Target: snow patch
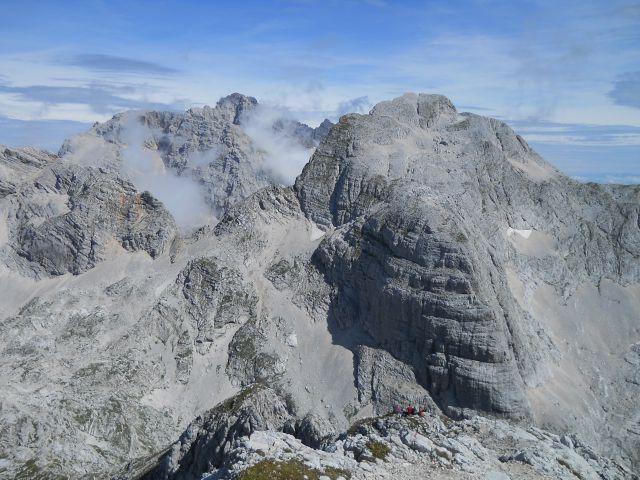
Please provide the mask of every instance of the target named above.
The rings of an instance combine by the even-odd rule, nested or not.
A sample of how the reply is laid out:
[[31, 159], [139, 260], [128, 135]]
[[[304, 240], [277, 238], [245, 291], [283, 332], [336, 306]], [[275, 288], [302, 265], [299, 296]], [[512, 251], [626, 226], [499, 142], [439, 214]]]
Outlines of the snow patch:
[[292, 334], [288, 335], [285, 341], [288, 346], [294, 348], [298, 346], [298, 342], [297, 335], [294, 333], [290, 333]]

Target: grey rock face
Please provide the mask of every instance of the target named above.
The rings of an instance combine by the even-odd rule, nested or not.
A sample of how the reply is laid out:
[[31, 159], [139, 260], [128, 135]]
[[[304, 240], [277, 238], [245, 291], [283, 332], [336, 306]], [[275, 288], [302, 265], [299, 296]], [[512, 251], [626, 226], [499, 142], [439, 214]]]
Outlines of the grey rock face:
[[377, 411], [386, 412], [390, 410], [390, 406], [406, 406], [412, 403], [417, 408], [422, 407], [429, 411], [439, 411], [428, 391], [421, 387], [417, 381], [413, 369], [408, 365], [398, 360], [385, 350], [372, 348], [361, 345], [357, 347], [355, 371], [359, 400], [363, 405], [372, 402]]
[[15, 192], [18, 185], [37, 175], [42, 168], [49, 163], [55, 161], [56, 157], [50, 153], [28, 148], [15, 150], [0, 146], [0, 164], [2, 167], [0, 181], [0, 199]]
[[186, 268], [179, 275], [176, 283], [181, 284], [182, 293], [186, 301], [185, 306], [186, 313], [195, 325], [197, 332], [195, 343], [200, 344], [214, 341], [216, 330], [230, 323], [244, 324], [251, 319], [255, 319], [255, 308], [257, 301], [255, 293], [245, 286], [242, 281], [241, 274], [236, 270], [223, 265], [219, 265], [213, 258], [201, 258], [190, 262]]
[[[205, 437], [197, 428], [205, 423], [200, 418], [183, 437], [182, 446], [190, 441], [190, 448], [181, 460], [199, 464], [202, 470], [192, 472], [192, 476], [185, 475], [183, 469], [177, 470], [164, 467], [174, 459], [179, 444], [174, 445], [172, 452], [165, 457], [165, 463], [142, 478], [202, 478], [236, 479], [248, 475], [268, 475], [275, 464], [284, 466], [291, 475], [314, 475], [318, 478], [350, 478], [355, 480], [392, 478], [402, 480], [421, 478], [460, 479], [536, 479], [540, 478], [633, 479], [639, 478], [624, 467], [599, 456], [583, 445], [571, 447], [564, 445], [558, 436], [532, 427], [522, 428], [504, 421], [478, 417], [458, 422], [429, 414], [423, 417], [406, 417], [391, 415], [363, 420], [354, 430], [327, 441], [323, 450], [313, 449], [293, 435], [272, 430], [253, 430], [250, 426], [234, 429], [233, 443], [229, 442], [230, 435], [219, 435], [216, 440], [209, 436]], [[230, 447], [223, 462], [211, 455], [218, 450], [219, 442]], [[242, 407], [235, 416], [242, 416], [245, 411]], [[205, 445], [203, 438], [210, 439], [210, 443]], [[204, 463], [205, 453], [210, 461]]]
[[[67, 164], [48, 154], [37, 170], [33, 168], [34, 163], [26, 163], [32, 167], [31, 174], [19, 184], [14, 186], [13, 195], [4, 199], [11, 236], [2, 253], [25, 270], [30, 270], [39, 275], [61, 275], [68, 272], [78, 274], [88, 270], [103, 258], [111, 241], [130, 251], [146, 251], [153, 259], [162, 253], [174, 237], [176, 229], [173, 219], [158, 201], [146, 192], [138, 193], [131, 184], [112, 174], [90, 167], [79, 168]], [[8, 159], [16, 158], [9, 154]]]
[[[504, 326], [500, 326], [489, 306], [478, 300], [473, 286], [471, 261], [456, 244], [437, 235], [424, 235], [424, 231], [439, 230], [433, 224], [419, 225], [414, 230], [398, 224], [402, 219], [389, 211], [385, 217], [378, 213], [377, 221], [354, 226], [344, 237], [334, 236], [322, 243], [317, 254], [332, 283], [340, 286], [356, 297], [337, 295], [333, 309], [337, 326], [352, 326], [354, 321], [363, 322], [367, 332], [375, 341], [374, 346], [387, 350], [402, 361], [414, 367], [418, 379], [444, 406], [465, 407], [520, 416], [527, 412], [523, 383], [509, 349]], [[400, 233], [409, 230], [405, 236]]]
[[156, 467], [147, 472], [128, 472], [123, 478], [192, 480], [201, 478], [203, 474], [224, 464], [235, 441], [240, 437], [248, 436], [256, 430], [280, 429], [292, 417], [289, 409], [276, 392], [260, 385], [256, 385], [225, 401], [192, 422], [181, 437], [159, 461]]
[[305, 124], [289, 119], [282, 119], [274, 121], [273, 128], [274, 132], [283, 134], [296, 140], [304, 146], [308, 148], [315, 147], [327, 136], [333, 124], [333, 123], [326, 118], [317, 128], [312, 128]]
[[[478, 228], [465, 218], [453, 195], [464, 192], [438, 192], [440, 169], [456, 169], [455, 162], [438, 161], [432, 174], [424, 164], [439, 150], [457, 114], [447, 99], [435, 96], [406, 97], [377, 106], [369, 116], [345, 116], [321, 146], [296, 183], [303, 209], [317, 222], [341, 227], [321, 244], [316, 257], [330, 279], [341, 291], [335, 300], [335, 320], [338, 326], [362, 325], [375, 343], [415, 369], [417, 378], [452, 414], [459, 407], [504, 413], [516, 416], [527, 415], [528, 409], [522, 376], [510, 344], [515, 343], [493, 291], [483, 294], [491, 274], [483, 272], [482, 250], [473, 248]], [[435, 132], [438, 128], [446, 129], [439, 135]]]
[[257, 431], [289, 431], [305, 445], [315, 449], [323, 447], [331, 448], [336, 437], [335, 428], [327, 421], [311, 414], [296, 420], [295, 407], [277, 391], [260, 383], [255, 383], [194, 420], [188, 427], [178, 441], [171, 446], [160, 458], [152, 459], [157, 463], [150, 468], [142, 462], [131, 465], [117, 477], [124, 478], [187, 480], [198, 479], [215, 470], [229, 471], [239, 459], [232, 452], [233, 448]]
[[255, 98], [246, 96], [238, 93], [234, 93], [221, 99], [216, 106], [221, 111], [222, 117], [234, 124], [239, 125], [243, 114], [250, 111], [255, 108], [258, 104], [257, 100]]
[[276, 376], [282, 372], [278, 357], [263, 350], [263, 346], [268, 343], [268, 337], [263, 329], [257, 326], [255, 321], [245, 323], [236, 333], [229, 345], [228, 361], [226, 368], [226, 372], [230, 379], [243, 387], [250, 385], [256, 382], [264, 382], [273, 381]]
[[337, 435], [336, 428], [327, 420], [312, 414], [307, 414], [300, 420], [295, 423], [294, 436], [299, 439], [303, 444], [316, 449], [330, 449], [333, 441]]
[[[193, 108], [184, 113], [150, 111], [146, 112], [125, 112], [102, 124], [97, 124], [86, 134], [75, 137], [65, 142], [59, 154], [68, 158], [82, 156], [87, 144], [92, 145], [92, 150], [109, 151], [107, 164], [112, 167], [120, 161], [126, 164], [131, 153], [127, 151], [126, 146], [142, 146], [149, 151], [157, 153], [168, 168], [179, 176], [194, 180], [199, 186], [214, 214], [220, 217], [234, 203], [267, 186], [281, 183], [282, 179], [267, 161], [267, 154], [246, 132], [242, 122], [256, 110], [258, 103], [255, 98], [235, 93], [221, 99], [214, 107]], [[326, 121], [315, 129], [289, 119], [275, 120], [272, 133], [290, 137], [292, 144], [299, 144], [309, 149], [315, 147], [328, 132], [331, 122]]]
[[[622, 287], [639, 282], [638, 215], [640, 187], [584, 185], [566, 178], [543, 160], [504, 123], [470, 114], [458, 114], [449, 101], [442, 96], [410, 94], [376, 106], [369, 115], [348, 114], [332, 129], [294, 185], [304, 211], [313, 221], [335, 230], [321, 243], [314, 258], [338, 293], [333, 300], [331, 318], [337, 339], [345, 329], [358, 329], [369, 335], [368, 346], [384, 349], [413, 369], [417, 379], [450, 414], [464, 414], [467, 408], [522, 418], [540, 411], [540, 399], [531, 407], [531, 392], [557, 374], [557, 361], [571, 356], [560, 343], [547, 336], [562, 324], [562, 318], [533, 306], [534, 290], [547, 284], [559, 299], [570, 297], [586, 285], [597, 285], [606, 277]], [[636, 338], [637, 303], [629, 296], [615, 314], [632, 323], [620, 329]], [[594, 415], [588, 420], [570, 422], [585, 434], [599, 421]], [[604, 390], [601, 398], [586, 408], [609, 408]], [[576, 400], [589, 394], [576, 385]], [[583, 380], [595, 387], [591, 371]], [[639, 438], [622, 434], [635, 445]], [[616, 368], [624, 367], [617, 353]], [[598, 369], [596, 360], [589, 368]]]

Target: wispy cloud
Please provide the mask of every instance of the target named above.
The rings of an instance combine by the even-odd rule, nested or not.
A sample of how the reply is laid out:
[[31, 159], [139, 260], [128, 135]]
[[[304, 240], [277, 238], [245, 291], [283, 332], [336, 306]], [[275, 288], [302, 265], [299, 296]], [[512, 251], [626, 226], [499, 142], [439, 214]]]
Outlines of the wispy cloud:
[[[287, 109], [259, 106], [243, 114], [241, 121], [242, 126], [257, 147], [264, 153], [265, 167], [285, 185], [291, 185], [309, 159], [313, 149], [302, 146], [294, 137], [295, 123]], [[280, 131], [274, 131], [274, 125], [278, 121], [284, 128]]]
[[633, 72], [629, 72], [622, 75], [614, 83], [613, 89], [609, 92], [609, 96], [613, 99], [615, 103], [619, 105], [628, 106], [636, 108], [640, 108], [640, 71]]
[[626, 5], [622, 7], [622, 13], [627, 17], [633, 18], [634, 17], [640, 17], [640, 5]]
[[599, 125], [520, 120], [507, 122], [525, 138], [530, 145], [548, 161], [567, 174], [580, 181], [588, 181], [610, 183], [640, 183], [638, 159], [638, 149], [640, 145], [640, 127], [624, 125]]
[[457, 110], [460, 111], [469, 111], [476, 112], [474, 111], [484, 112], [492, 110], [490, 109], [485, 107], [470, 105], [456, 105]]
[[574, 145], [561, 143], [539, 142], [529, 139], [529, 144], [548, 161], [565, 173], [584, 181], [607, 182], [610, 177], [624, 178], [638, 177], [638, 146], [594, 145]]
[[78, 54], [68, 58], [61, 58], [57, 60], [57, 64], [73, 66], [99, 72], [111, 72], [123, 74], [142, 74], [169, 75], [177, 73], [179, 70], [156, 63], [143, 60], [104, 54]]
[[147, 190], [160, 200], [171, 213], [180, 227], [186, 230], [210, 222], [216, 223], [212, 210], [206, 203], [202, 185], [195, 179], [188, 175], [180, 176], [175, 170], [167, 168], [157, 150], [149, 150], [145, 145], [154, 132], [142, 125], [138, 116], [130, 114], [124, 117], [123, 140], [127, 143], [122, 152], [122, 170], [133, 182], [139, 190]]
[[0, 93], [12, 94], [25, 101], [40, 102], [46, 106], [53, 106], [63, 104], [74, 104], [87, 105], [95, 112], [99, 114], [109, 114], [128, 109], [154, 109], [169, 110], [182, 109], [183, 105], [178, 102], [174, 104], [158, 103], [132, 98], [132, 94], [136, 93], [135, 87], [124, 85], [112, 85], [104, 83], [94, 83], [83, 86], [62, 86], [40, 85], [22, 86], [0, 85]]
[[365, 113], [370, 110], [372, 106], [372, 102], [370, 101], [368, 96], [361, 96], [352, 99], [343, 101], [338, 104], [337, 113], [339, 115], [343, 115], [347, 113]]
[[624, 175], [620, 176], [612, 175], [606, 175], [604, 179], [605, 183], [616, 184], [640, 184], [640, 175]]
[[65, 147], [64, 157], [65, 161], [77, 164], [111, 168], [116, 168], [133, 183], [139, 191], [148, 191], [161, 201], [174, 217], [178, 225], [186, 231], [196, 226], [215, 221], [212, 210], [206, 202], [202, 184], [187, 170], [183, 175], [165, 165], [157, 149], [149, 147], [155, 144], [162, 133], [143, 125], [141, 116], [136, 112], [127, 112], [119, 117], [118, 123], [122, 127], [117, 130], [114, 144], [92, 131], [71, 137]]
[[529, 141], [544, 143], [589, 146], [640, 146], [640, 127], [625, 125], [609, 125], [575, 124], [540, 121], [528, 121], [514, 120], [508, 122], [515, 130]]

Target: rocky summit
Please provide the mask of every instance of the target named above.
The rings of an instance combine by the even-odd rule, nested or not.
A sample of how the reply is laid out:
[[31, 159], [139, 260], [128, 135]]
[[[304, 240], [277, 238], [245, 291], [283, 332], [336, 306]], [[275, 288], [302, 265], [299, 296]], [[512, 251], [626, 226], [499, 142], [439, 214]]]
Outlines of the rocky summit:
[[[638, 479], [640, 462], [640, 186], [585, 184], [567, 177], [544, 160], [504, 122], [458, 111], [445, 96], [413, 93], [376, 105], [369, 114], [349, 114], [313, 129], [244, 95], [232, 94], [211, 107], [175, 112], [125, 112], [65, 142], [57, 155], [32, 149], [0, 148], [0, 478], [225, 479], [525, 479], [529, 478]], [[401, 413], [408, 404], [421, 407], [422, 415]]]

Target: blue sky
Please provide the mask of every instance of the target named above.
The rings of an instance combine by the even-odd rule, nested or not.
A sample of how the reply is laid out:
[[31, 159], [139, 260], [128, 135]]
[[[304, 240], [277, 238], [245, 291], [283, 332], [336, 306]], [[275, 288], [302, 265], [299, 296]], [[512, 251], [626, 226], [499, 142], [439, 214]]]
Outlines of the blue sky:
[[346, 111], [367, 111], [373, 103], [410, 91], [441, 93], [450, 97], [460, 110], [501, 118], [512, 124], [544, 156], [572, 176], [588, 180], [640, 183], [640, 2], [627, 0], [589, 1], [504, 1], [500, 0], [430, 1], [353, 0], [331, 1], [172, 1], [136, 2], [115, 0], [53, 1], [2, 1], [4, 22], [0, 34], [0, 143], [14, 146], [32, 144], [56, 150], [63, 138], [124, 109], [181, 109], [215, 102], [218, 98], [235, 91], [253, 95], [264, 103], [287, 107], [300, 119], [314, 125], [326, 117], [334, 119]]

